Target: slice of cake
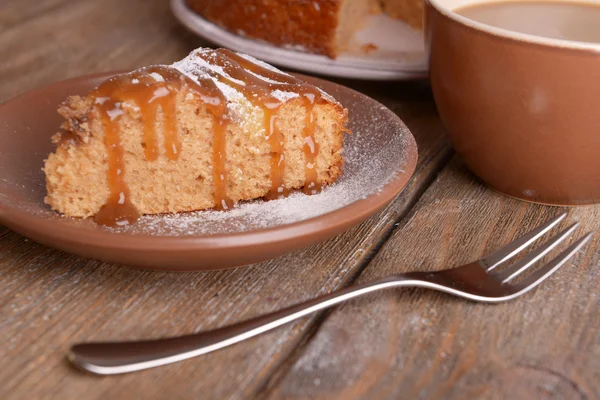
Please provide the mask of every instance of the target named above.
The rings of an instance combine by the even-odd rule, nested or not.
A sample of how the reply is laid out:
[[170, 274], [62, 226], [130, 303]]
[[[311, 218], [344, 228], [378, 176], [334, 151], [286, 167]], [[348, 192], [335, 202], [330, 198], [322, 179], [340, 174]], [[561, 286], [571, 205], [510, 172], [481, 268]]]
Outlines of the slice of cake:
[[317, 0], [307, 1], [269, 0], [186, 0], [189, 7], [204, 18], [236, 34], [265, 41], [278, 46], [298, 49], [335, 58], [348, 47], [355, 32], [362, 28], [368, 14], [383, 12], [395, 18], [403, 20], [415, 28], [422, 28], [423, 0]]
[[61, 105], [58, 112], [64, 117], [63, 130], [52, 137], [58, 148], [47, 159], [44, 167], [48, 193], [44, 201], [55, 210], [72, 217], [94, 217], [98, 223], [111, 226], [125, 225], [134, 222], [140, 214], [169, 213], [213, 208], [228, 209], [238, 201], [263, 197], [274, 199], [285, 195], [289, 190], [302, 188], [308, 194], [317, 193], [322, 185], [332, 184], [341, 173], [343, 136], [348, 113], [337, 101], [319, 89], [254, 58], [226, 50], [197, 49], [181, 61], [169, 66], [152, 66], [111, 78], [84, 97], [72, 96]]

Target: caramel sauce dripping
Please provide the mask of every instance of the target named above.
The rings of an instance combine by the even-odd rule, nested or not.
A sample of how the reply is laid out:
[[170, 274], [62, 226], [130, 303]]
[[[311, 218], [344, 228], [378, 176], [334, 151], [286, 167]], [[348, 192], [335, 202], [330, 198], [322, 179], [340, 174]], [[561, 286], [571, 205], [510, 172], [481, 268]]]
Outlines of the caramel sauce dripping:
[[109, 188], [109, 197], [107, 203], [102, 206], [93, 219], [99, 224], [114, 227], [127, 225], [135, 222], [139, 217], [139, 213], [135, 207], [130, 201], [129, 190], [124, 180], [124, 175], [125, 171], [123, 158], [124, 152], [119, 133], [119, 127], [118, 123], [113, 123], [116, 114], [123, 111], [120, 109], [121, 103], [113, 100], [107, 100], [97, 108], [103, 124], [105, 127], [104, 142], [108, 155], [108, 170], [107, 177]]
[[215, 210], [227, 210], [233, 207], [235, 203], [227, 196], [227, 185], [226, 162], [227, 126], [229, 121], [227, 115], [227, 105], [226, 100], [223, 94], [211, 79], [199, 79], [200, 85], [203, 89], [203, 93], [201, 93], [201, 98], [213, 116], [213, 180], [215, 184]]
[[198, 83], [191, 81], [189, 88], [198, 95], [204, 104], [212, 114], [213, 146], [213, 180], [215, 187], [215, 205], [212, 209], [221, 210], [227, 210], [233, 207], [234, 203], [227, 194], [226, 154], [227, 134], [227, 128], [229, 121], [227, 111], [227, 101], [224, 95], [217, 86], [214, 81], [201, 75], [196, 75]]
[[[313, 112], [314, 105], [321, 97], [321, 93], [315, 86], [305, 83], [294, 77], [274, 71], [252, 62], [226, 49], [219, 49], [207, 56], [198, 52], [197, 56], [212, 64], [219, 66], [230, 78], [214, 73], [213, 78], [232, 87], [242, 93], [247, 100], [262, 109], [264, 117], [263, 124], [271, 149], [271, 187], [265, 199], [274, 199], [285, 197], [289, 192], [284, 183], [285, 164], [284, 151], [284, 139], [276, 124], [276, 113], [283, 103], [271, 93], [276, 90], [298, 93], [303, 102], [306, 109], [306, 126], [303, 131], [304, 141], [303, 151], [306, 159], [304, 193], [313, 194], [320, 192], [320, 187], [317, 182], [316, 165], [316, 158], [318, 154], [318, 147], [315, 137], [315, 124]], [[265, 81], [256, 74], [269, 80]]]
[[178, 158], [181, 146], [177, 130], [175, 104], [177, 91], [181, 82], [179, 73], [168, 67], [155, 66], [139, 70], [109, 79], [92, 92], [96, 112], [105, 129], [104, 142], [108, 157], [108, 166], [107, 177], [109, 189], [109, 197], [94, 218], [98, 224], [115, 227], [134, 223], [139, 217], [139, 213], [131, 201], [128, 187], [124, 179], [125, 172], [124, 151], [121, 140], [119, 119], [124, 112], [122, 108], [123, 103], [130, 102], [139, 108], [143, 124], [143, 144], [146, 160], [151, 161], [157, 160], [159, 153], [156, 128], [158, 108], [161, 108], [164, 121], [164, 139], [165, 153], [169, 159], [174, 160]]
[[267, 200], [272, 200], [285, 197], [289, 194], [289, 190], [285, 186], [284, 177], [286, 162], [285, 164], [284, 149], [284, 137], [280, 130], [276, 127], [276, 116], [274, 110], [268, 109], [263, 111], [264, 113], [264, 125], [269, 127], [266, 131], [268, 135], [268, 139], [271, 150], [270, 170], [271, 172], [271, 187], [265, 198]]
[[212, 64], [221, 67], [227, 76], [212, 71], [203, 71], [211, 74], [212, 79], [198, 75], [198, 84], [174, 68], [163, 66], [149, 67], [109, 79], [91, 93], [94, 100], [95, 113], [105, 128], [104, 142], [108, 156], [107, 178], [109, 187], [109, 198], [94, 218], [97, 223], [109, 226], [124, 226], [135, 222], [140, 214], [131, 202], [129, 190], [124, 179], [125, 172], [124, 151], [121, 141], [119, 118], [124, 112], [121, 107], [125, 102], [138, 106], [143, 123], [143, 144], [145, 156], [148, 161], [155, 161], [160, 156], [156, 128], [160, 108], [163, 117], [164, 152], [170, 160], [177, 160], [182, 149], [177, 128], [176, 96], [183, 84], [200, 98], [213, 116], [213, 179], [215, 187], [215, 209], [229, 210], [234, 204], [227, 194], [226, 154], [228, 117], [226, 98], [213, 80], [224, 83], [241, 92], [248, 101], [262, 109], [264, 116], [263, 123], [271, 150], [270, 170], [271, 174], [271, 187], [265, 199], [276, 199], [286, 196], [288, 192], [284, 180], [285, 167], [284, 148], [284, 137], [277, 126], [277, 113], [283, 103], [272, 94], [274, 90], [297, 93], [306, 109], [305, 126], [302, 133], [304, 138], [303, 151], [306, 159], [304, 192], [311, 195], [321, 190], [317, 182], [316, 164], [319, 148], [315, 138], [315, 125], [313, 107], [323, 97], [316, 87], [305, 83], [294, 77], [277, 72], [256, 64], [228, 50], [220, 49], [207, 54], [200, 52], [197, 56]]
[[314, 104], [314, 97], [304, 96], [304, 100], [307, 111], [305, 119], [305, 126], [303, 130], [304, 141], [303, 150], [307, 163], [305, 167], [305, 172], [306, 176], [305, 180], [305, 184], [303, 188], [304, 193], [310, 195], [319, 193], [321, 190], [321, 185], [317, 182], [316, 159], [319, 153], [319, 146], [314, 137], [315, 125], [314, 115], [312, 111]]

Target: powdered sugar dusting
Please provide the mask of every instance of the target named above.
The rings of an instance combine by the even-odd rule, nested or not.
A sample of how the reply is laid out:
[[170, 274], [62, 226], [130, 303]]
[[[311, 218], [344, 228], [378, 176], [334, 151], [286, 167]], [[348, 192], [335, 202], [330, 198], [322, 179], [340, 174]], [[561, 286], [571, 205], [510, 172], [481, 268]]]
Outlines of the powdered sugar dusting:
[[[269, 70], [288, 76], [293, 76], [282, 71], [271, 65], [261, 60], [259, 60], [249, 55], [241, 53], [235, 53], [240, 56], [252, 62]], [[329, 101], [334, 103], [338, 103], [333, 96], [318, 88], [322, 95]], [[252, 74], [268, 82], [275, 82], [268, 79], [257, 74]]]
[[171, 66], [178, 70], [193, 80], [197, 82], [201, 79], [210, 79], [217, 84], [218, 82], [211, 74], [218, 74], [240, 85], [244, 86], [245, 82], [232, 77], [225, 72], [221, 66], [208, 62], [197, 54], [201, 54], [209, 58], [213, 54], [212, 50], [206, 49], [196, 49], [189, 54], [186, 58], [172, 64]]
[[299, 94], [294, 92], [287, 92], [279, 90], [276, 90], [271, 93], [273, 97], [282, 102], [285, 102], [294, 98], [300, 97], [299, 96]]
[[[245, 85], [245, 82], [235, 79], [227, 74], [221, 66], [208, 62], [197, 54], [201, 54], [209, 60], [214, 50], [201, 48], [191, 52], [187, 57], [171, 65], [174, 68], [178, 70], [196, 82], [202, 79], [211, 79], [223, 93], [224, 96], [228, 102], [229, 109], [235, 113], [238, 113], [249, 106], [246, 104], [240, 107], [240, 103], [248, 103], [241, 92], [230, 86], [214, 78], [214, 74], [220, 75], [240, 85]], [[276, 68], [271, 65], [246, 54], [240, 53], [235, 53], [243, 58], [266, 69], [289, 77], [291, 75]], [[279, 100], [284, 102], [299, 96], [294, 92], [289, 92], [278, 89], [272, 92], [273, 96]], [[267, 83], [285, 83], [268, 78], [256, 73], [249, 71], [251, 74]], [[338, 103], [333, 97], [321, 90], [323, 97], [328, 101], [334, 103]]]
[[[163, 76], [155, 72], [151, 72], [149, 75], [156, 81], [159, 82], [163, 82], [165, 81]], [[132, 82], [133, 84], [133, 79]]]
[[[242, 125], [243, 127], [256, 125], [253, 120], [247, 120], [250, 116], [258, 115], [262, 112], [245, 98], [244, 94], [235, 88], [215, 78], [215, 75], [219, 75], [239, 85], [246, 86], [245, 82], [234, 78], [227, 74], [223, 68], [215, 63], [209, 62], [214, 55], [214, 50], [201, 48], [193, 51], [185, 58], [171, 65], [171, 66], [199, 84], [201, 80], [211, 79], [222, 93], [226, 100], [231, 119]], [[285, 91], [280, 89], [276, 89], [271, 93], [274, 98], [283, 103], [298, 97], [298, 93], [291, 91]], [[266, 63], [247, 55], [240, 53], [236, 53], [240, 56], [266, 69], [287, 76], [292, 76]], [[284, 83], [260, 75], [249, 71], [253, 75], [264, 82], [273, 84], [280, 83]], [[323, 96], [328, 102], [337, 103], [335, 99], [321, 90]]]

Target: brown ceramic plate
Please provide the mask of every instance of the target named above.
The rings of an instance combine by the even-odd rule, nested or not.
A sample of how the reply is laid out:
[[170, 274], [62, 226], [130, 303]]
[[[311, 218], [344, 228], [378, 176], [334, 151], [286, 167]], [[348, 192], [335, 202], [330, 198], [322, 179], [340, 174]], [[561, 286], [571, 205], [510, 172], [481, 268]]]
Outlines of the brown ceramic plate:
[[265, 260], [325, 240], [361, 222], [385, 206], [405, 187], [414, 171], [417, 160], [417, 148], [413, 137], [401, 120], [390, 110], [367, 96], [337, 84], [306, 76], [298, 77], [320, 87], [340, 101], [349, 111], [349, 127], [354, 133], [345, 137], [345, 162], [343, 177], [315, 197], [297, 193], [286, 199], [267, 202], [260, 200], [243, 204], [229, 212], [207, 211], [169, 215], [144, 216], [134, 225], [116, 230], [99, 226], [92, 221], [60, 216], [44, 204], [45, 180], [42, 170], [43, 161], [53, 149], [50, 137], [62, 122], [56, 111], [58, 104], [71, 94], [85, 94], [115, 72], [80, 77], [56, 83], [31, 91], [0, 105], [0, 223], [40, 243], [87, 257], [148, 269], [175, 270], [202, 270], [234, 267]]

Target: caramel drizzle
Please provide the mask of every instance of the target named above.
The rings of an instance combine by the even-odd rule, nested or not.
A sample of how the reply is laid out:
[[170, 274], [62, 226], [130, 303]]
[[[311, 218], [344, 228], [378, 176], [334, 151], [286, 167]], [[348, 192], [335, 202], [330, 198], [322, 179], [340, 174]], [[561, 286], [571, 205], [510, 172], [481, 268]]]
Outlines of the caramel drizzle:
[[212, 126], [213, 130], [213, 179], [215, 187], [215, 209], [220, 210], [227, 210], [233, 207], [234, 203], [227, 194], [227, 186], [228, 182], [226, 170], [226, 162], [227, 126], [229, 121], [227, 115], [227, 105], [226, 100], [223, 94], [212, 80], [199, 77], [199, 86], [195, 89], [200, 95], [200, 97], [213, 116]]
[[143, 69], [109, 79], [92, 92], [95, 103], [96, 112], [105, 129], [104, 142], [108, 157], [107, 179], [109, 188], [109, 196], [107, 201], [95, 216], [95, 221], [100, 224], [114, 227], [127, 225], [135, 222], [140, 214], [131, 202], [129, 190], [124, 178], [125, 173], [124, 152], [120, 130], [119, 119], [124, 112], [122, 108], [123, 103], [130, 102], [139, 108], [143, 125], [143, 146], [146, 159], [152, 162], [158, 158], [159, 153], [156, 129], [158, 108], [161, 108], [164, 121], [164, 141], [165, 153], [169, 159], [174, 160], [178, 158], [181, 146], [177, 130], [175, 101], [181, 74], [169, 68], [157, 66]]
[[124, 226], [135, 222], [138, 218], [139, 214], [137, 210], [130, 201], [130, 196], [128, 187], [124, 180], [124, 176], [125, 170], [123, 157], [124, 151], [119, 133], [119, 125], [113, 122], [122, 111], [121, 102], [111, 99], [109, 99], [98, 105], [98, 111], [100, 119], [105, 127], [104, 142], [108, 155], [108, 169], [107, 176], [110, 193], [107, 203], [97, 212], [94, 218], [98, 224], [110, 226]]
[[226, 99], [213, 80], [226, 84], [242, 93], [246, 99], [263, 110], [264, 118], [263, 122], [271, 150], [270, 170], [271, 174], [271, 187], [266, 199], [274, 199], [286, 196], [288, 192], [284, 180], [285, 167], [284, 148], [284, 137], [277, 126], [277, 112], [283, 103], [271, 93], [275, 90], [297, 93], [306, 109], [303, 150], [306, 159], [304, 193], [315, 194], [321, 189], [317, 182], [316, 161], [319, 151], [315, 136], [314, 105], [322, 98], [321, 93], [316, 87], [307, 84], [294, 77], [276, 72], [256, 64], [228, 50], [220, 49], [208, 54], [200, 52], [197, 56], [222, 68], [227, 76], [208, 71], [213, 79], [198, 76], [198, 84], [172, 67], [158, 66], [138, 70], [131, 73], [117, 76], [105, 82], [91, 93], [95, 101], [95, 112], [105, 129], [104, 142], [108, 156], [107, 178], [110, 191], [108, 201], [95, 216], [96, 223], [111, 226], [121, 226], [131, 224], [137, 220], [139, 213], [131, 202], [128, 188], [124, 178], [125, 173], [124, 150], [121, 141], [119, 119], [123, 113], [122, 106], [125, 102], [133, 104], [139, 108], [143, 124], [143, 146], [146, 159], [152, 162], [159, 157], [159, 149], [156, 128], [160, 107], [164, 123], [164, 152], [170, 160], [177, 160], [182, 149], [177, 128], [176, 109], [176, 96], [180, 87], [184, 84], [201, 99], [213, 116], [213, 178], [215, 190], [215, 208], [225, 210], [231, 208], [234, 203], [227, 195], [226, 153], [228, 120]]
[[[303, 151], [306, 159], [304, 193], [313, 194], [320, 192], [320, 187], [317, 182], [316, 165], [316, 158], [318, 154], [318, 147], [315, 137], [315, 128], [313, 108], [317, 100], [321, 99], [321, 92], [315, 87], [305, 83], [295, 77], [283, 74], [258, 65], [226, 49], [219, 49], [210, 54], [198, 53], [197, 56], [208, 62], [221, 67], [228, 77], [212, 72], [212, 77], [220, 82], [232, 87], [242, 93], [246, 99], [263, 110], [263, 124], [271, 149], [270, 171], [271, 175], [271, 187], [265, 199], [276, 199], [286, 196], [288, 192], [284, 182], [285, 165], [284, 150], [284, 137], [277, 127], [276, 122], [276, 113], [283, 103], [271, 94], [274, 90], [278, 90], [298, 93], [303, 102], [306, 109], [306, 125], [303, 131], [304, 141]], [[270, 82], [266, 81], [255, 75], [267, 78]]]

